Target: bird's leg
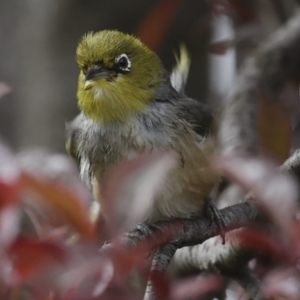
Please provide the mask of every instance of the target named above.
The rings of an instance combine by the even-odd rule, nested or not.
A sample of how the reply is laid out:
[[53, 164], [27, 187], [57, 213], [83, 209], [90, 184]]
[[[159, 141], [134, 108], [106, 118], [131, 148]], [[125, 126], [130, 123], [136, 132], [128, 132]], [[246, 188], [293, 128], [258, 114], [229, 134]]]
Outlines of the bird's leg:
[[222, 239], [222, 243], [224, 246], [225, 242], [225, 227], [226, 229], [225, 223], [218, 209], [215, 205], [211, 198], [208, 198], [206, 205], [205, 211], [209, 218], [210, 216], [212, 220], [215, 221], [220, 233], [220, 235]]

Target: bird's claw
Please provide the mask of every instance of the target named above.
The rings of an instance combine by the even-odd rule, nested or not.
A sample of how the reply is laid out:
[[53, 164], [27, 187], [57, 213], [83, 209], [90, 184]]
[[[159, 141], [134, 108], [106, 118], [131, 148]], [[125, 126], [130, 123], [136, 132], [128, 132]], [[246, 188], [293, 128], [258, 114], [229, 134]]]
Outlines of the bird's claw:
[[147, 223], [141, 223], [137, 225], [135, 229], [141, 233], [141, 235], [148, 235], [154, 232], [155, 232], [156, 228], [155, 225]]

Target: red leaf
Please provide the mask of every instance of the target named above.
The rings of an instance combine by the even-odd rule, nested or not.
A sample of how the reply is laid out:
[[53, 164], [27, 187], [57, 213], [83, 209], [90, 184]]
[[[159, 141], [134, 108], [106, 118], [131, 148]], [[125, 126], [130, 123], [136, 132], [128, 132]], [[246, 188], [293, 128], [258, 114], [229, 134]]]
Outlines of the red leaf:
[[269, 273], [264, 280], [262, 286], [263, 293], [265, 299], [285, 299], [294, 300], [299, 299], [300, 290], [299, 271], [295, 268], [279, 268], [274, 271]]
[[70, 225], [74, 228], [83, 236], [87, 238], [91, 238], [94, 237], [95, 230], [94, 226], [90, 220], [88, 214], [85, 210], [82, 204], [78, 199], [77, 196], [68, 189], [61, 186], [57, 186], [50, 182], [40, 180], [29, 175], [24, 172], [22, 176], [22, 181], [23, 187], [32, 191], [40, 195], [42, 200], [52, 207], [67, 220]]
[[153, 289], [157, 299], [170, 299], [170, 282], [167, 277], [165, 273], [163, 272], [155, 271], [157, 272], [151, 272], [150, 277]]
[[8, 251], [8, 255], [12, 258], [14, 269], [14, 277], [13, 281], [17, 284], [25, 280], [34, 273], [39, 271], [44, 268], [49, 266], [54, 263], [57, 264], [61, 264], [67, 259], [66, 255], [65, 250], [56, 244], [52, 243], [48, 241], [42, 241], [35, 239], [24, 238], [20, 237], [12, 244]]
[[182, 0], [163, 0], [158, 2], [154, 7], [142, 21], [138, 27], [137, 34], [146, 45], [153, 50], [157, 51], [162, 44], [165, 37], [171, 25], [172, 21], [176, 15], [179, 9]]
[[3, 209], [6, 205], [10, 205], [15, 204], [18, 200], [19, 195], [20, 191], [20, 184], [17, 179], [15, 182], [7, 183], [0, 181], [0, 209]]
[[296, 183], [291, 176], [280, 171], [268, 161], [252, 157], [226, 156], [217, 159], [215, 165], [221, 172], [231, 180], [237, 183], [246, 191], [251, 191], [255, 197], [253, 200], [261, 209], [262, 207], [264, 211], [279, 228], [278, 233], [282, 233], [282, 238], [287, 241], [292, 238], [293, 233], [291, 229], [294, 225], [293, 220], [297, 203], [298, 192]]
[[278, 262], [284, 262], [292, 261], [293, 255], [290, 251], [289, 253], [285, 251], [284, 244], [279, 242], [269, 234], [265, 232], [260, 229], [256, 229], [244, 228], [243, 230], [237, 231], [236, 238], [238, 238], [243, 246], [244, 246], [248, 249], [253, 250], [257, 253], [258, 252], [268, 256], [268, 257], [277, 261]]
[[19, 208], [15, 206], [8, 206], [0, 211], [0, 248], [6, 249], [5, 248], [9, 246], [10, 246], [13, 240], [15, 239], [19, 232], [20, 228], [20, 217]]
[[132, 159], [124, 161], [114, 168], [108, 176], [101, 190], [102, 194], [100, 198], [102, 212], [113, 235], [118, 231], [128, 230], [136, 224], [145, 220], [147, 215], [152, 208], [153, 202], [155, 197], [160, 190], [169, 171], [176, 165], [177, 155], [174, 153], [153, 152], [151, 153], [144, 153]]
[[21, 185], [20, 178], [20, 170], [17, 164], [16, 160], [14, 156], [9, 149], [9, 148], [4, 145], [0, 139], [0, 210], [7, 205], [14, 205], [18, 203]]
[[102, 295], [106, 290], [113, 278], [114, 274], [114, 269], [111, 261], [107, 258], [100, 257], [98, 252], [96, 255], [89, 253], [85, 254], [89, 254], [89, 258], [82, 257], [82, 261], [73, 261], [67, 270], [61, 275], [57, 281], [57, 289], [60, 294], [70, 296], [66, 299], [90, 299], [87, 297], [94, 297]]

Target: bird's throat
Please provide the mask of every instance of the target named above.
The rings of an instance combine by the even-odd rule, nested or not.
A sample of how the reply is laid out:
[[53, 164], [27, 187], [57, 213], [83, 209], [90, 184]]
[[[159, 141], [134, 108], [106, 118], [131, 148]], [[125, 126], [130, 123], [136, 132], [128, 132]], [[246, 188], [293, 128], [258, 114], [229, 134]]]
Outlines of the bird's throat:
[[113, 90], [94, 87], [94, 88], [87, 90], [78, 91], [77, 98], [78, 96], [78, 104], [81, 110], [91, 119], [96, 122], [103, 123], [117, 123], [124, 122], [131, 116], [145, 109], [150, 100], [153, 98], [153, 93], [150, 91], [142, 93], [138, 91], [132, 91], [128, 90], [121, 93], [117, 93]]

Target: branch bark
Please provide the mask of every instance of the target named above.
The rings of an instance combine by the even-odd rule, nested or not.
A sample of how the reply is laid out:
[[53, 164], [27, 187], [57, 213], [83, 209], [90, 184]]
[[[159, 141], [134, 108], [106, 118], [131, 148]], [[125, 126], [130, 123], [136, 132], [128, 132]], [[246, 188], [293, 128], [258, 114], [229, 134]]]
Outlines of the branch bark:
[[[131, 247], [141, 247], [145, 244], [148, 244], [148, 249], [156, 249], [156, 248], [169, 243], [175, 243], [179, 248], [183, 247], [200, 244], [210, 238], [219, 235], [218, 226], [209, 218], [204, 216], [187, 219], [177, 219], [161, 221], [151, 224], [141, 224], [136, 228], [122, 236], [119, 241], [120, 245], [126, 248]], [[242, 227], [258, 221], [262, 217], [255, 206], [247, 202], [224, 208], [220, 212], [222, 218], [223, 218], [227, 231]], [[109, 244], [103, 247], [102, 250], [106, 251], [114, 245]]]

